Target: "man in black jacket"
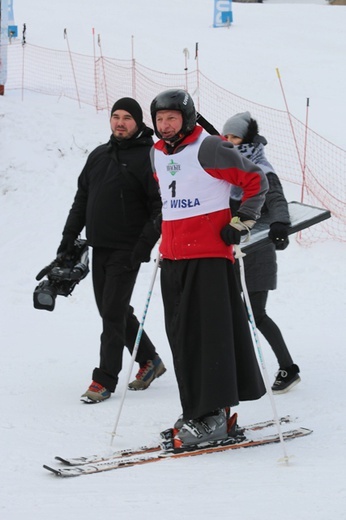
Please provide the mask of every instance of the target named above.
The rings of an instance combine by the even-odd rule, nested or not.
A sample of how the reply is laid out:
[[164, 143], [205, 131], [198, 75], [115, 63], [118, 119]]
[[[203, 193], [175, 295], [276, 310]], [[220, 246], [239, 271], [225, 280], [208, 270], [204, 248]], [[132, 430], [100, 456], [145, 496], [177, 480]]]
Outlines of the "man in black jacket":
[[[141, 262], [150, 262], [150, 252], [160, 236], [154, 223], [161, 210], [161, 201], [156, 182], [153, 177], [149, 155], [153, 142], [153, 131], [144, 124], [142, 110], [139, 104], [132, 98], [121, 98], [112, 107], [110, 123], [112, 134], [108, 143], [99, 146], [90, 154], [78, 180], [78, 188], [63, 231], [63, 237], [57, 252], [67, 254], [72, 250], [74, 241], [85, 226], [88, 244], [93, 248], [92, 275], [95, 298], [103, 323], [100, 352], [100, 365], [93, 371], [91, 384], [80, 400], [86, 402], [99, 402], [108, 398], [115, 390], [122, 365], [122, 357], [124, 345], [132, 352], [139, 327], [139, 323], [130, 304], [131, 297]], [[136, 359], [140, 366], [135, 380], [129, 384], [129, 389], [144, 390], [166, 370], [151, 341], [143, 330]]]

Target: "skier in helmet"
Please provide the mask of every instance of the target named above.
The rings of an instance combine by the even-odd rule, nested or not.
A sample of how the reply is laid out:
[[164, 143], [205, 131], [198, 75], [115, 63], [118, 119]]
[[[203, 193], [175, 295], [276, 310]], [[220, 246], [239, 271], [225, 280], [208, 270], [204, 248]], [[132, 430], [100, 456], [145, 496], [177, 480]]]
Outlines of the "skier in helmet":
[[[158, 140], [151, 151], [152, 165], [159, 184], [163, 206], [160, 250], [162, 258], [161, 285], [164, 306], [166, 331], [172, 352], [183, 414], [174, 426], [179, 430], [174, 442], [183, 447], [227, 438], [231, 421], [228, 420], [230, 407], [238, 405], [240, 401], [257, 399], [266, 393], [254, 351], [246, 314], [234, 270], [233, 244], [239, 244], [241, 235], [254, 225], [264, 201], [267, 185], [266, 177], [259, 168], [235, 151], [233, 145], [220, 136], [208, 135], [196, 122], [196, 110], [191, 96], [182, 89], [172, 89], [158, 94], [151, 104], [151, 116]], [[243, 196], [237, 215], [230, 215], [229, 200], [231, 185], [242, 186]]]

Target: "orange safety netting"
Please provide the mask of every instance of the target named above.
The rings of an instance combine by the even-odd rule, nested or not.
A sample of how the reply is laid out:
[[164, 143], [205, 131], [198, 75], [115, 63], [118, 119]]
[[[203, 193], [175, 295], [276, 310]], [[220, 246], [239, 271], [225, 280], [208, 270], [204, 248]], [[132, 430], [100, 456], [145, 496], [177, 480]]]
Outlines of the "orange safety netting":
[[332, 218], [301, 232], [298, 238], [300, 242], [306, 244], [331, 238], [346, 242], [346, 151], [323, 138], [289, 113], [258, 104], [231, 93], [210, 80], [198, 70], [179, 74], [168, 74], [147, 68], [132, 60], [121, 60], [103, 57], [89, 56], [63, 51], [51, 50], [26, 43], [23, 47], [20, 43], [15, 42], [8, 45], [8, 75], [6, 90], [21, 89], [56, 96], [64, 96], [95, 107], [99, 110], [110, 110], [115, 100], [124, 96], [131, 96], [137, 99], [143, 108], [144, 120], [151, 126], [149, 109], [152, 99], [163, 90], [176, 87], [188, 90], [194, 99], [198, 111], [220, 132], [226, 119], [237, 112], [250, 111], [252, 116], [260, 122], [260, 133], [266, 136], [270, 146], [266, 154], [281, 179], [301, 186], [301, 202], [330, 210]]

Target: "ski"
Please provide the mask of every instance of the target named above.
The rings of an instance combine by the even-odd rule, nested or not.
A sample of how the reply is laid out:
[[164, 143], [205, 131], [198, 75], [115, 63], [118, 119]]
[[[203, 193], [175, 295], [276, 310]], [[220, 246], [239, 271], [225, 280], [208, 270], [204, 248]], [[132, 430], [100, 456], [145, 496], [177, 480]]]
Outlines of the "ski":
[[[88, 464], [121, 458], [129, 456], [141, 455], [147, 453], [153, 453], [161, 450], [161, 446], [157, 444], [150, 446], [142, 446], [137, 448], [120, 450], [114, 452], [109, 455], [95, 455], [70, 458], [66, 457], [57, 456], [54, 458], [65, 465], [74, 466]], [[272, 419], [251, 424], [241, 427], [246, 431], [258, 431], [275, 425], [275, 420]], [[279, 418], [280, 424], [292, 423], [294, 419], [289, 415]]]
[[[280, 442], [280, 437], [278, 433], [264, 436], [257, 439], [247, 439], [243, 441], [235, 443], [230, 438], [225, 441], [220, 441], [204, 447], [197, 447], [188, 451], [181, 451], [177, 452], [160, 450], [155, 454], [146, 453], [139, 455], [107, 460], [90, 464], [85, 464], [77, 466], [55, 468], [45, 465], [43, 467], [57, 476], [64, 478], [103, 472], [127, 467], [131, 467], [171, 459], [182, 458], [236, 449], [267, 445]], [[304, 428], [298, 428], [282, 433], [283, 439], [288, 440], [302, 437], [311, 434], [312, 430]]]

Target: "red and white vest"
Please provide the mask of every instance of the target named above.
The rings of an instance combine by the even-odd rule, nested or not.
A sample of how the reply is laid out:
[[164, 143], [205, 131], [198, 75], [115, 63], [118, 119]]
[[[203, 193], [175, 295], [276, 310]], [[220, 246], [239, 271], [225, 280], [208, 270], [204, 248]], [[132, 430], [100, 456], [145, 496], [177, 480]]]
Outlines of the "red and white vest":
[[193, 143], [188, 145], [176, 155], [166, 155], [159, 150], [155, 150], [154, 155], [156, 174], [159, 180], [160, 189], [163, 206], [162, 209], [163, 221], [169, 221], [178, 220], [210, 213], [229, 208], [230, 183], [213, 177], [206, 172], [201, 166], [198, 160], [198, 152], [202, 142], [208, 135], [206, 132], [202, 132], [198, 139]]

